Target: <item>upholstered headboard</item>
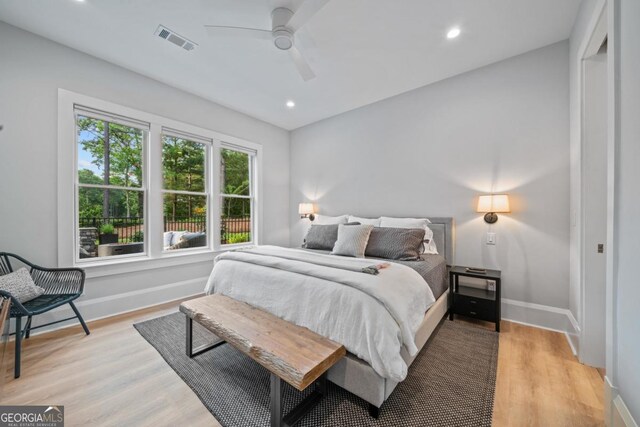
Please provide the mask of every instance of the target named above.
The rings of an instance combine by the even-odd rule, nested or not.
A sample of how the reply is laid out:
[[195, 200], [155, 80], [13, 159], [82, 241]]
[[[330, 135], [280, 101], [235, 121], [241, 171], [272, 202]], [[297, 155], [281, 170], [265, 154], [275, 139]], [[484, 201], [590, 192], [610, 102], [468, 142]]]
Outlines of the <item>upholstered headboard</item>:
[[434, 239], [439, 254], [445, 257], [448, 265], [454, 265], [455, 232], [455, 225], [453, 217], [427, 217], [432, 223], [428, 226], [434, 233]]

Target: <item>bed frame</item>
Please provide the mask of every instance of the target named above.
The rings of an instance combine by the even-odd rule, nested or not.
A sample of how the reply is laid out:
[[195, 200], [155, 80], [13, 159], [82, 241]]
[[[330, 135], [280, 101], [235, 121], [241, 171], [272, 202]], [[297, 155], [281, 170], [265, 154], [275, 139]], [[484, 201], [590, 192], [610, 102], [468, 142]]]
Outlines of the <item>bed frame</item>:
[[[397, 386], [398, 382], [384, 378], [377, 374], [369, 364], [350, 353], [328, 371], [328, 380], [360, 397], [369, 403], [369, 412], [372, 417], [378, 417], [381, 406]], [[449, 266], [453, 265], [455, 235], [454, 220], [450, 217], [428, 217], [431, 222], [430, 227], [434, 234], [434, 239], [439, 253], [444, 256]], [[449, 291], [447, 289], [428, 310], [416, 335], [416, 345], [421, 350], [424, 346], [435, 329], [447, 312]], [[410, 356], [403, 347], [401, 354], [409, 367], [416, 358]]]

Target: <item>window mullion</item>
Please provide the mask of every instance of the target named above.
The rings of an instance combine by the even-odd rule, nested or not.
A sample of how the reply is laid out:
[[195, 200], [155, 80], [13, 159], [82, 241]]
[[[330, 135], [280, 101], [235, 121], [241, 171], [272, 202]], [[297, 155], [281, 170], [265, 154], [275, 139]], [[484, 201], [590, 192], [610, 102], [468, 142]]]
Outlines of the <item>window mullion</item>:
[[147, 230], [147, 240], [149, 254], [154, 258], [158, 257], [162, 254], [163, 246], [164, 216], [163, 207], [163, 195], [161, 191], [163, 183], [162, 180], [162, 154], [161, 125], [152, 122], [148, 145], [148, 154], [146, 157], [148, 160], [148, 202], [147, 217], [148, 221]]
[[221, 244], [221, 185], [220, 181], [221, 173], [221, 158], [220, 141], [214, 140], [209, 157], [211, 166], [210, 169], [211, 173], [209, 174], [210, 190], [209, 204], [210, 208], [209, 213], [209, 219], [212, 231], [211, 241], [212, 241], [214, 250], [220, 250]]
[[247, 199], [251, 199], [252, 197], [253, 196], [239, 195], [231, 194], [227, 194], [222, 193], [220, 196], [228, 198], [236, 198]]
[[145, 190], [145, 186], [139, 187], [128, 187], [111, 185], [97, 184], [89, 184], [79, 183], [78, 185], [79, 187], [90, 188], [100, 189], [113, 190], [133, 191], [144, 192]]
[[160, 191], [164, 194], [178, 194], [182, 195], [201, 196], [207, 196], [208, 192], [196, 192], [177, 190], [173, 190], [163, 189]]

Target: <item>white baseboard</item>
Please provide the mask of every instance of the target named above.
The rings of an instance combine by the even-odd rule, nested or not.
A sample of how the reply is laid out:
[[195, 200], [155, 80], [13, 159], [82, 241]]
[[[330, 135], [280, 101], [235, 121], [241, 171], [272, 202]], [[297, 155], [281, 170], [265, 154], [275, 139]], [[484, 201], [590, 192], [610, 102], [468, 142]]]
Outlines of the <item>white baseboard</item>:
[[605, 416], [605, 424], [609, 427], [638, 427], [637, 423], [630, 412], [623, 399], [618, 392], [618, 389], [612, 385], [608, 376], [605, 376], [604, 384]]
[[[83, 317], [87, 322], [117, 315], [204, 293], [203, 292], [208, 276], [197, 278], [129, 292], [97, 298], [77, 301], [76, 305]], [[40, 316], [34, 317], [34, 326], [60, 320], [74, 315], [69, 305], [65, 305]], [[59, 329], [73, 325], [77, 325], [77, 321], [68, 321], [35, 330], [32, 335]]]
[[539, 328], [555, 331], [565, 334], [568, 342], [574, 355], [577, 355], [577, 346], [580, 329], [578, 323], [572, 314], [570, 310], [556, 307], [502, 298], [502, 319]]
[[613, 401], [612, 410], [613, 408], [612, 419], [612, 427], [638, 427], [638, 425], [631, 414], [620, 395], [618, 395]]

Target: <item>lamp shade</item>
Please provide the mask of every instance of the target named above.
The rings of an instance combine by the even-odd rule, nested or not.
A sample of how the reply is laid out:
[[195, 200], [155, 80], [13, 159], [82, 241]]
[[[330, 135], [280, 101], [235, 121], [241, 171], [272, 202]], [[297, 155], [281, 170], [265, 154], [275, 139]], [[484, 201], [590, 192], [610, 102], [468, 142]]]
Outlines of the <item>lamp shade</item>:
[[503, 213], [510, 212], [509, 197], [505, 193], [500, 195], [484, 195], [479, 197], [478, 201], [477, 212], [482, 213], [486, 213], [490, 212], [497, 213]]
[[299, 206], [299, 214], [302, 215], [309, 215], [314, 213], [314, 207], [313, 203], [300, 203]]

